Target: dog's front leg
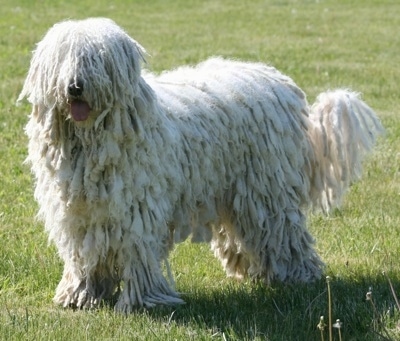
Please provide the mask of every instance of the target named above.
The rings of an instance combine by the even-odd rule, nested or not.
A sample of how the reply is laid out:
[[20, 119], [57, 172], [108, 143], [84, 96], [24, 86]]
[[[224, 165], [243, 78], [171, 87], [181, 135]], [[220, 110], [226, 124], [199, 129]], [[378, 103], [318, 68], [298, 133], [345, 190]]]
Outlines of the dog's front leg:
[[98, 306], [102, 299], [110, 298], [114, 293], [119, 281], [117, 272], [114, 268], [107, 265], [106, 263], [97, 265], [97, 267], [87, 274], [81, 270], [77, 264], [69, 263], [65, 265], [63, 276], [57, 288], [54, 301], [64, 307], [81, 308], [94, 308]]
[[151, 242], [146, 242], [142, 240], [122, 251], [124, 262], [122, 272], [123, 289], [114, 310], [127, 314], [130, 313], [141, 307], [150, 308], [159, 305], [175, 305], [185, 303], [179, 297], [178, 293], [171, 287], [171, 285], [164, 276], [162, 272], [159, 248], [155, 241]]

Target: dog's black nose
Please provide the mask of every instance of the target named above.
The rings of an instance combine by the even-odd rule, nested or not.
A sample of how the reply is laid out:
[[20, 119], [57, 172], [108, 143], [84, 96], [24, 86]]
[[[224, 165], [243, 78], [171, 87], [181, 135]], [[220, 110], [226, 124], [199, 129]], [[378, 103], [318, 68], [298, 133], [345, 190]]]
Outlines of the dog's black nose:
[[68, 87], [68, 92], [70, 96], [77, 97], [81, 96], [83, 92], [83, 83], [80, 81], [76, 81], [78, 82], [71, 83]]

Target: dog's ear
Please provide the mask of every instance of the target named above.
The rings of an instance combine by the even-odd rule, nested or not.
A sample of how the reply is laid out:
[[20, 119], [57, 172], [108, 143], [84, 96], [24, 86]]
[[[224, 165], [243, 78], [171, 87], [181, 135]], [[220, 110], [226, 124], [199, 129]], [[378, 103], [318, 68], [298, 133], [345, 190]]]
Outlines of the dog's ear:
[[[141, 77], [141, 72], [142, 64], [146, 62], [145, 57], [146, 52], [137, 42], [120, 30], [109, 37], [107, 44], [104, 49], [100, 49], [100, 53], [91, 57], [87, 65], [95, 65], [95, 72], [89, 73], [88, 78], [93, 77], [91, 87], [95, 84], [100, 83], [102, 79], [109, 89], [104, 89], [104, 93], [111, 92], [114, 99], [119, 98], [120, 100], [124, 98], [129, 101], [130, 98], [136, 97], [139, 91], [139, 84]], [[97, 84], [97, 92], [99, 92], [99, 88]], [[133, 102], [125, 104], [133, 105]]]
[[17, 106], [26, 98], [30, 103], [38, 103], [40, 98], [42, 97], [42, 88], [44, 80], [42, 65], [37, 61], [41, 58], [38, 54], [37, 49], [32, 52], [32, 59], [31, 59], [29, 72], [28, 72], [22, 89], [17, 99]]
[[[134, 76], [138, 77], [141, 73], [142, 64], [147, 62], [145, 58], [146, 52], [141, 45], [131, 38], [127, 36], [126, 38], [121, 41], [122, 45], [121, 48], [125, 54], [124, 58], [126, 58], [125, 61], [127, 67], [127, 71], [134, 71]], [[120, 64], [122, 63], [118, 63], [118, 65]]]
[[136, 58], [137, 56], [136, 60], [140, 63], [144, 63], [145, 64], [147, 63], [146, 59], [147, 53], [143, 46], [142, 46], [137, 42], [131, 38], [131, 40], [135, 47], [137, 53]]

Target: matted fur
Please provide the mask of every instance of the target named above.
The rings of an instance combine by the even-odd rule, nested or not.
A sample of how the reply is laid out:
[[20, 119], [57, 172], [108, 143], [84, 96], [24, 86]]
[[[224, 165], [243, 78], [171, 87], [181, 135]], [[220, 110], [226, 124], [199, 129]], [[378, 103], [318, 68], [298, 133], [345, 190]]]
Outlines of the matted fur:
[[[362, 156], [370, 150], [382, 128], [373, 111], [352, 92], [340, 90], [321, 94], [311, 109], [303, 93], [292, 80], [272, 67], [259, 63], [249, 63], [213, 58], [195, 67], [185, 67], [157, 76], [140, 72], [145, 50], [108, 18], [61, 22], [51, 28], [35, 50], [28, 75], [19, 99], [27, 97], [34, 107], [25, 131], [29, 138], [28, 161], [36, 178], [35, 197], [40, 204], [39, 216], [65, 264], [63, 275], [54, 300], [64, 306], [91, 307], [113, 294], [123, 282], [116, 309], [127, 313], [138, 307], [183, 302], [162, 271], [173, 243], [188, 238], [210, 241], [214, 252], [230, 276], [259, 278], [268, 283], [274, 280], [308, 282], [320, 277], [323, 264], [314, 249], [314, 241], [306, 228], [306, 210], [313, 206], [326, 211], [339, 204], [349, 185], [360, 177]], [[70, 113], [75, 97], [91, 108], [89, 118], [76, 121]], [[72, 96], [69, 90], [72, 83], [83, 92]]]

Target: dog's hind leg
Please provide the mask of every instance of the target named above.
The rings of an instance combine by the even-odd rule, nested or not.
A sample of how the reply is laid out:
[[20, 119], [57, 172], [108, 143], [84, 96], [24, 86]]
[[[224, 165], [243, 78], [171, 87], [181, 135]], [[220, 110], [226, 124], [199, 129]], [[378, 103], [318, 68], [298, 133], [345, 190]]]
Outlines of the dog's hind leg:
[[249, 270], [249, 275], [254, 278], [260, 278], [268, 284], [274, 280], [285, 282], [290, 281], [309, 282], [318, 279], [322, 275], [323, 263], [314, 249], [314, 240], [310, 233], [306, 230], [306, 218], [299, 208], [288, 208], [279, 211], [268, 219], [259, 233], [252, 241], [248, 239], [245, 242], [252, 255]]
[[[256, 203], [248, 203], [242, 202], [240, 213], [231, 213], [231, 223], [225, 223], [215, 229], [211, 245], [215, 255], [219, 258], [228, 275], [240, 278], [247, 276], [261, 280], [268, 284], [275, 280], [282, 281], [297, 281], [308, 282], [316, 279], [321, 276], [323, 264], [314, 249], [314, 240], [306, 229], [305, 222], [305, 217], [301, 210], [288, 208], [280, 210], [273, 214], [266, 209], [262, 210], [247, 209], [249, 205], [262, 205], [262, 200]], [[251, 211], [260, 213], [255, 215]]]

